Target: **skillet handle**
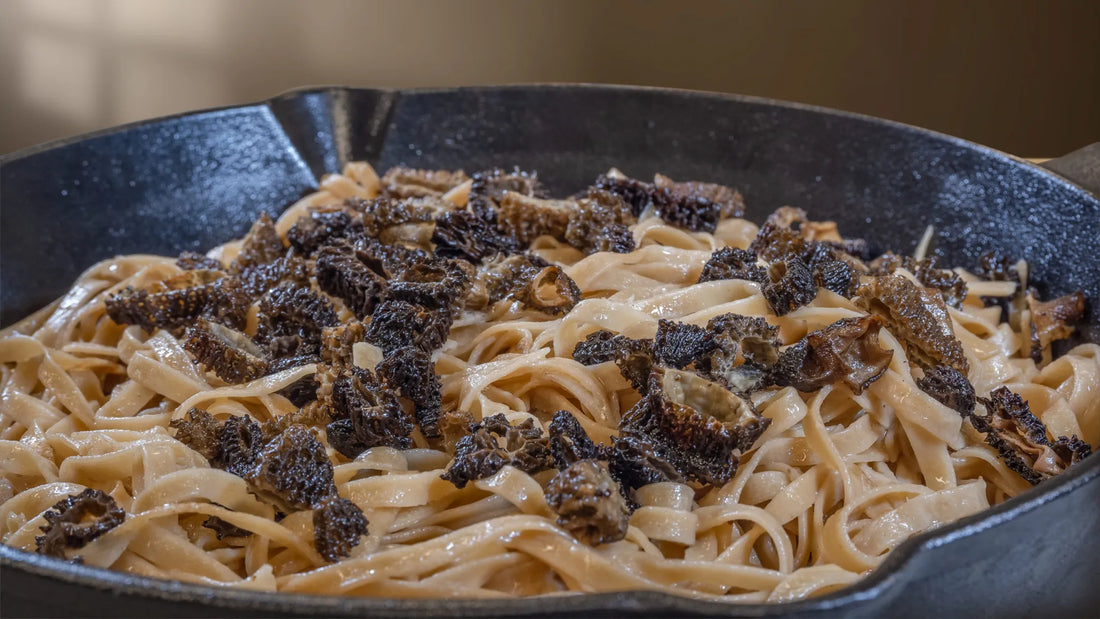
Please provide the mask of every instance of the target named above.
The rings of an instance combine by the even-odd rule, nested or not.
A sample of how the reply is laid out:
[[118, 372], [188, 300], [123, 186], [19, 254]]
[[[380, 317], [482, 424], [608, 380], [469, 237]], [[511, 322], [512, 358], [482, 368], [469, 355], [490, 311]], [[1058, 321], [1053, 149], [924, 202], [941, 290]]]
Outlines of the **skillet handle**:
[[1044, 162], [1042, 166], [1053, 171], [1094, 194], [1100, 197], [1100, 142], [1096, 142], [1061, 157]]

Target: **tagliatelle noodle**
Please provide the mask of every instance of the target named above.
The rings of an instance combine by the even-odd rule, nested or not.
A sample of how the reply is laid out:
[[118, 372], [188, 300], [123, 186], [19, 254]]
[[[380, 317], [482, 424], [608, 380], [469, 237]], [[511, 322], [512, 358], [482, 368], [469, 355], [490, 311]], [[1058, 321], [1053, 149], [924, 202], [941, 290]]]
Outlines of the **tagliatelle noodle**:
[[[529, 475], [511, 467], [459, 489], [440, 478], [450, 456], [431, 449], [373, 448], [351, 461], [331, 451], [339, 494], [357, 503], [369, 520], [369, 533], [346, 559], [329, 565], [314, 548], [311, 512], [296, 512], [276, 522], [274, 509], [250, 493], [244, 480], [211, 465], [173, 437], [168, 423], [197, 405], [218, 416], [249, 415], [263, 422], [296, 410], [278, 391], [318, 370], [310, 363], [239, 385], [227, 385], [199, 370], [172, 334], [116, 325], [105, 314], [104, 298], [127, 286], [141, 287], [179, 272], [171, 257], [127, 256], [101, 262], [87, 270], [64, 297], [3, 331], [0, 345], [0, 540], [32, 551], [46, 512], [56, 501], [89, 487], [107, 491], [128, 514], [124, 523], [80, 549], [84, 563], [159, 578], [268, 591], [401, 597], [494, 597], [644, 589], [735, 601], [788, 601], [825, 593], [855, 582], [910, 536], [982, 510], [1030, 487], [956, 413], [916, 387], [900, 341], [884, 328], [879, 342], [894, 354], [886, 373], [858, 396], [841, 383], [803, 394], [792, 388], [773, 388], [753, 396], [770, 425], [727, 484], [702, 490], [670, 482], [641, 487], [625, 540], [589, 547], [558, 526], [543, 489], [552, 472]], [[637, 338], [653, 337], [660, 318], [702, 325], [727, 312], [765, 317], [787, 345], [840, 319], [865, 314], [849, 300], [822, 289], [814, 302], [779, 318], [772, 313], [757, 284], [740, 279], [695, 283], [712, 250], [727, 246], [747, 248], [758, 228], [744, 219], [722, 220], [714, 234], [678, 230], [647, 211], [632, 229], [636, 251], [584, 255], [546, 236], [534, 240], [532, 252], [562, 265], [586, 297], [559, 318], [500, 306], [458, 318], [436, 362], [445, 406], [470, 411], [475, 419], [502, 411], [513, 423], [532, 417], [545, 428], [548, 413], [562, 408], [574, 414], [594, 441], [606, 443], [638, 395], [610, 362], [587, 368], [570, 357], [576, 344], [598, 328]], [[1023, 396], [1055, 435], [1076, 434], [1094, 446], [1100, 439], [1100, 346], [1080, 345], [1041, 369], [1020, 354], [1028, 346], [979, 296], [1010, 296], [1016, 289], [1010, 282], [984, 282], [965, 274], [972, 292], [962, 307], [949, 312], [970, 366], [969, 377], [980, 395], [1004, 384]], [[352, 163], [283, 213], [275, 226], [281, 235], [314, 207], [377, 196], [380, 180], [367, 163]], [[247, 538], [219, 540], [200, 524], [210, 515], [253, 533]], [[238, 240], [208, 253], [228, 263], [241, 247]], [[470, 182], [443, 198], [464, 205]]]

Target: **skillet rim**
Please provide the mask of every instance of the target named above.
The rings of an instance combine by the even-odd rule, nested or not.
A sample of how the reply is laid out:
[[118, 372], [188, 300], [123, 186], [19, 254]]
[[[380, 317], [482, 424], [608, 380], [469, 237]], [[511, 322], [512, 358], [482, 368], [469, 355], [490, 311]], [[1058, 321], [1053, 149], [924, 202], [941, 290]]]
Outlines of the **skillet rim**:
[[[1100, 476], [1100, 457], [1090, 458], [1061, 475], [987, 510], [910, 538], [889, 553], [882, 563], [861, 579], [828, 595], [791, 602], [749, 604], [703, 600], [654, 591], [639, 591], [503, 600], [461, 599], [403, 599], [261, 592], [223, 588], [138, 576], [102, 568], [74, 564], [0, 544], [0, 566], [77, 585], [155, 600], [200, 603], [212, 608], [293, 613], [337, 613], [343, 615], [380, 612], [396, 616], [431, 616], [438, 614], [469, 616], [519, 616], [549, 612], [557, 614], [589, 611], [664, 612], [753, 617], [840, 610], [870, 598], [897, 595], [906, 578], [906, 570], [918, 555], [995, 527], [1069, 493]], [[1043, 174], [1100, 209], [1100, 199], [1066, 177], [1026, 159], [955, 136], [883, 118], [807, 104], [752, 96], [673, 88], [579, 83], [537, 83], [445, 88], [380, 89], [326, 85], [297, 87], [260, 101], [195, 110], [143, 120], [49, 141], [0, 155], [0, 167], [54, 149], [158, 123], [257, 107], [267, 108], [281, 129], [286, 129], [272, 108], [278, 103], [313, 94], [368, 93], [391, 98], [390, 106], [405, 96], [512, 91], [589, 91], [644, 92], [676, 97], [728, 101], [803, 111], [823, 116], [850, 119], [903, 132], [918, 134]]]

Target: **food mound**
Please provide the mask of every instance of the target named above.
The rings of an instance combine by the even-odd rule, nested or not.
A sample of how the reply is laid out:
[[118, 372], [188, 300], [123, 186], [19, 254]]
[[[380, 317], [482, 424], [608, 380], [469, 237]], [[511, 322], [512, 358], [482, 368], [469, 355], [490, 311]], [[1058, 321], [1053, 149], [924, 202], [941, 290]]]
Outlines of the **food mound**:
[[650, 183], [611, 171], [571, 198], [548, 197], [534, 173], [496, 169], [474, 173], [393, 168], [380, 178], [366, 163], [352, 163], [275, 219], [263, 214], [243, 238], [199, 255], [118, 257], [91, 267], [62, 299], [0, 333], [0, 534], [5, 544], [67, 560], [153, 577], [257, 590], [394, 597], [495, 597], [643, 589], [735, 601], [785, 601], [829, 592], [859, 579], [909, 536], [985, 509], [1068, 469], [1100, 442], [1100, 410], [1092, 394], [1100, 374], [1100, 346], [1082, 343], [1059, 356], [1086, 306], [1081, 292], [1043, 301], [1028, 284], [1026, 263], [990, 252], [970, 271], [946, 268], [919, 247], [914, 256], [875, 252], [873, 242], [841, 237], [834, 222], [812, 220], [798, 208], [782, 207], [759, 226], [744, 219], [742, 195], [728, 186], [656, 176]]

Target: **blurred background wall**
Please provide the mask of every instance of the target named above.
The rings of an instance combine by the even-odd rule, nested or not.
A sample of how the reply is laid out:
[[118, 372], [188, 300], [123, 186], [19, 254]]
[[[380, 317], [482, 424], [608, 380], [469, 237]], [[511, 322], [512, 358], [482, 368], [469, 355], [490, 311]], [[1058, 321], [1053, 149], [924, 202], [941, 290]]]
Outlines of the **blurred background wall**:
[[712, 2], [581, 0], [474, 1], [92, 0], [0, 0], [0, 152], [112, 125], [185, 110], [257, 100], [297, 86], [324, 84], [407, 87], [547, 81], [614, 82], [734, 92], [806, 102], [881, 116], [948, 132], [1024, 156], [1055, 156], [1100, 139], [1100, 2], [1093, 0], [1000, 1], [778, 0]]

